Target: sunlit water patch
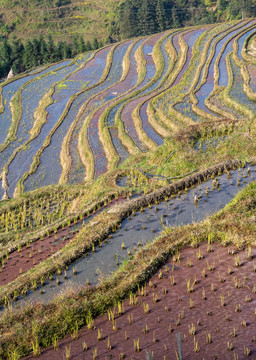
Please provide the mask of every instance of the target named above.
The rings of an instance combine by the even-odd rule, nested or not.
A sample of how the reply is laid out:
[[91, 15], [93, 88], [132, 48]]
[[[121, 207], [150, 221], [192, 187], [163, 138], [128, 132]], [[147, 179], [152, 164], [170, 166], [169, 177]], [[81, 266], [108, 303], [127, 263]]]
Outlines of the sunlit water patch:
[[[238, 55], [241, 60], [243, 60], [242, 55], [242, 49], [245, 41], [247, 37], [254, 33], [255, 32], [255, 28], [251, 29], [251, 30], [247, 32], [238, 39]], [[256, 22], [255, 21], [251, 21], [253, 22], [250, 22], [250, 26], [251, 25]]]
[[230, 96], [234, 99], [240, 104], [246, 108], [250, 109], [255, 115], [256, 113], [256, 104], [248, 99], [243, 89], [243, 79], [241, 75], [240, 68], [236, 65], [232, 57], [230, 58], [234, 81], [230, 92]]
[[52, 85], [61, 80], [71, 73], [77, 69], [77, 65], [71, 65], [73, 66], [68, 66], [61, 69], [51, 72], [38, 80], [36, 79], [23, 88], [22, 93], [22, 106], [23, 110], [21, 119], [18, 127], [17, 134], [17, 139], [6, 148], [1, 154], [1, 170], [15, 149], [30, 139], [30, 135], [29, 130], [31, 130], [35, 121], [34, 114], [39, 104], [43, 97], [49, 90]]
[[[136, 68], [136, 66], [135, 53], [144, 40], [145, 39], [142, 39], [138, 41], [133, 48], [130, 55], [130, 69], [132, 69]], [[112, 108], [107, 119], [107, 122], [108, 126], [113, 126], [115, 123], [115, 117], [119, 109], [122, 105], [122, 103], [121, 103], [116, 106]], [[138, 74], [136, 70], [135, 76], [131, 77], [129, 77], [130, 87], [131, 88], [132, 88], [136, 85], [138, 77]]]
[[[232, 37], [237, 31], [236, 27], [235, 29], [225, 36], [218, 42], [216, 46], [214, 55], [210, 64], [208, 71], [207, 79], [200, 89], [196, 94], [197, 100], [198, 98], [198, 102], [197, 106], [201, 109], [210, 114], [212, 114], [212, 112], [207, 108], [205, 104], [205, 100], [210, 94], [213, 90], [214, 86], [214, 66], [217, 59], [218, 55], [226, 41]], [[240, 31], [249, 25], [245, 24], [241, 29], [238, 30]], [[224, 76], [224, 81], [228, 80], [227, 79], [226, 80]], [[229, 51], [229, 47], [228, 50], [226, 51]]]
[[185, 97], [187, 98], [184, 98], [183, 102], [180, 102], [175, 105], [174, 104], [174, 109], [178, 111], [182, 114], [191, 118], [193, 121], [198, 122], [198, 121], [202, 122], [204, 119], [199, 115], [195, 113], [192, 109], [192, 105], [190, 101], [189, 97]]
[[15, 80], [3, 87], [2, 94], [3, 100], [4, 110], [0, 115], [0, 143], [4, 143], [5, 140], [7, 136], [8, 131], [12, 121], [11, 113], [10, 108], [10, 102], [13, 96], [18, 90], [19, 88], [27, 82], [50, 71], [55, 71], [59, 68], [64, 66], [68, 66], [70, 62], [61, 62], [63, 63], [55, 64], [45, 69], [38, 74], [39, 73], [34, 73], [30, 75], [24, 77], [17, 80]]
[[[72, 94], [76, 93], [76, 89], [72, 90], [69, 86], [68, 88], [60, 86], [57, 86], [56, 92], [53, 95], [53, 103], [46, 109], [48, 113], [47, 118], [47, 122], [43, 126], [40, 133], [37, 138], [30, 143], [24, 150], [20, 151], [12, 162], [9, 167], [9, 171], [8, 178], [9, 184], [8, 195], [12, 196], [18, 181], [23, 175], [27, 171], [29, 171], [33, 158], [44, 142], [46, 137], [53, 128], [61, 116], [66, 106], [69, 99]], [[108, 50], [107, 49], [102, 53], [103, 58], [106, 58]], [[37, 180], [32, 180], [30, 185], [34, 188]], [[44, 181], [45, 177], [43, 172], [42, 180]], [[76, 68], [78, 66], [72, 65]], [[102, 66], [102, 73], [104, 69]]]

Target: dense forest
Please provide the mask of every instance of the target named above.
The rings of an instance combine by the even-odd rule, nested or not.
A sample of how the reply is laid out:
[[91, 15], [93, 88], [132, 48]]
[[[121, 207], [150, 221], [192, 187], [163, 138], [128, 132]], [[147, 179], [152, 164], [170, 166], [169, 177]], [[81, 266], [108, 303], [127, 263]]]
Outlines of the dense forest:
[[119, 14], [119, 20], [118, 24], [113, 24], [113, 28], [119, 31], [119, 34], [122, 39], [141, 35], [147, 35], [155, 32], [159, 32], [171, 28], [181, 27], [189, 25], [195, 25], [213, 23], [220, 21], [239, 19], [243, 16], [256, 16], [256, 4], [255, 0], [220, 0], [216, 1], [208, 0], [125, 0], [120, 7]]
[[19, 73], [43, 64], [56, 62], [65, 59], [72, 58], [81, 53], [99, 48], [103, 46], [102, 42], [100, 42], [95, 38], [93, 42], [88, 41], [85, 43], [82, 37], [75, 36], [73, 40], [72, 44], [62, 41], [55, 44], [51, 35], [48, 35], [46, 41], [42, 35], [37, 39], [27, 40], [24, 45], [20, 40], [15, 40], [9, 43], [5, 38], [0, 48], [0, 78], [6, 76], [11, 68], [15, 74]]

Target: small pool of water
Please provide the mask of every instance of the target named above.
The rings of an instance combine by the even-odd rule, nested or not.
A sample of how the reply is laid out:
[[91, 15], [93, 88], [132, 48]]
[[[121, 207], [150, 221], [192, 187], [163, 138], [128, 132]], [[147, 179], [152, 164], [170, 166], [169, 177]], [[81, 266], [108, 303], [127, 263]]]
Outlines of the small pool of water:
[[116, 182], [117, 186], [122, 187], [127, 187], [128, 185], [128, 181], [127, 176], [121, 176], [123, 177], [119, 177]]
[[200, 151], [207, 152], [209, 148], [216, 148], [218, 145], [220, 143], [226, 139], [227, 139], [227, 136], [220, 136], [218, 137], [214, 136], [213, 138], [207, 139], [203, 141], [198, 141], [195, 145], [195, 149]]

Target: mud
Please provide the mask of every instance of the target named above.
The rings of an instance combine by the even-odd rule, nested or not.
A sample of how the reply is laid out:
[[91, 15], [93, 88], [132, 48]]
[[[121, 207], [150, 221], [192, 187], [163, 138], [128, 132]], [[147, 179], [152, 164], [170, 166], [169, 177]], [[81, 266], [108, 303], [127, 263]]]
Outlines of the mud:
[[[89, 330], [85, 327], [78, 332], [78, 339], [74, 340], [69, 336], [60, 341], [58, 350], [54, 351], [52, 347], [41, 351], [41, 359], [61, 359], [66, 357], [66, 349], [70, 349], [72, 360], [92, 359], [97, 348], [97, 359], [145, 359], [147, 351], [153, 353], [154, 359], [175, 359], [178, 352], [177, 337], [180, 333], [183, 358], [187, 360], [198, 359], [232, 359], [236, 353], [240, 360], [256, 358], [256, 344], [255, 337], [256, 329], [254, 312], [256, 300], [255, 290], [256, 274], [253, 262], [256, 255], [256, 249], [252, 249], [252, 259], [247, 259], [248, 249], [237, 251], [234, 247], [230, 248], [222, 247], [216, 244], [210, 245], [204, 244], [197, 248], [186, 248], [180, 252], [180, 262], [174, 262], [174, 257], [154, 276], [144, 289], [145, 296], [141, 296], [137, 293], [135, 299], [136, 305], [131, 305], [128, 299], [122, 304], [123, 314], [118, 314], [117, 307], [111, 311], [115, 314], [114, 323], [108, 320], [108, 314], [97, 318], [94, 323], [95, 330]], [[241, 267], [235, 267], [235, 256], [239, 256]], [[139, 340], [139, 351], [134, 351], [134, 342]], [[189, 333], [192, 323], [195, 328], [195, 337]], [[187, 284], [189, 278], [192, 292], [188, 293]], [[249, 349], [250, 355], [246, 356], [244, 352], [244, 347]], [[227, 349], [227, 342], [232, 343], [231, 350]], [[198, 353], [193, 349], [198, 341]], [[145, 306], [149, 306], [149, 312], [145, 313]], [[108, 338], [112, 348], [108, 350]], [[86, 343], [87, 351], [81, 350]], [[97, 339], [99, 331], [102, 339]], [[234, 287], [237, 278], [238, 287]], [[233, 250], [236, 255], [229, 255]], [[31, 356], [25, 359], [35, 359]], [[231, 335], [235, 330], [235, 337]], [[212, 266], [212, 270], [207, 269]]]
[[[24, 301], [35, 301], [40, 300], [46, 303], [50, 301], [57, 295], [69, 288], [76, 290], [87, 283], [94, 285], [98, 284], [100, 278], [106, 278], [114, 272], [117, 268], [128, 256], [137, 251], [137, 247], [143, 246], [149, 241], [160, 235], [164, 226], [178, 226], [200, 221], [221, 209], [235, 196], [242, 187], [255, 179], [255, 170], [252, 166], [250, 175], [247, 174], [247, 170], [231, 172], [231, 179], [227, 178], [226, 173], [218, 177], [218, 185], [214, 187], [215, 182], [211, 180], [191, 189], [183, 194], [176, 197], [172, 197], [163, 202], [151, 205], [137, 214], [133, 207], [132, 215], [122, 221], [120, 229], [112, 232], [106, 239], [106, 236], [95, 245], [93, 251], [86, 253], [71, 264], [64, 274], [56, 275], [52, 281], [47, 281], [44, 287], [29, 293], [25, 299], [20, 298], [19, 304], [21, 305]], [[112, 213], [121, 209], [129, 207], [131, 203], [140, 202], [142, 197], [130, 201], [115, 207], [111, 207], [109, 211]], [[197, 204], [194, 203], [194, 197], [198, 198]], [[73, 269], [77, 269], [74, 276]]]

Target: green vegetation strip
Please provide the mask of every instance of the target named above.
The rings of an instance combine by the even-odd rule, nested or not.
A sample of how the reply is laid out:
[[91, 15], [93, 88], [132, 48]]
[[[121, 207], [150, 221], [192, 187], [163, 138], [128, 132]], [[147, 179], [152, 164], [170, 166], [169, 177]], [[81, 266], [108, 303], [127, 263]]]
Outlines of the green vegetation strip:
[[[52, 95], [53, 95], [56, 85], [66, 80], [70, 75], [69, 73], [63, 80], [58, 82], [51, 86], [50, 90], [45, 94], [43, 98], [40, 102], [38, 107], [34, 114], [35, 121], [33, 126], [30, 130], [30, 138], [22, 145], [15, 149], [5, 164], [0, 179], [3, 175], [3, 171], [7, 176], [9, 166], [16, 156], [20, 150], [25, 150], [28, 145], [39, 135], [42, 127], [47, 121], [47, 113], [46, 109], [49, 105], [53, 103]], [[10, 103], [13, 116], [13, 122], [11, 128], [13, 142], [16, 138], [16, 134], [18, 127], [22, 114], [22, 105], [21, 96], [23, 88], [33, 81], [36, 81], [54, 72], [56, 71], [52, 71], [29, 81], [22, 86], [14, 96], [15, 100]], [[93, 54], [89, 59], [78, 68], [74, 73], [83, 67], [85, 63], [95, 56]], [[68, 66], [70, 66], [74, 64], [80, 56], [77, 56]], [[7, 139], [2, 150], [7, 147], [10, 143]], [[57, 70], [67, 67], [67, 66], [63, 66]]]
[[234, 99], [230, 96], [230, 91], [231, 93], [234, 83], [234, 78], [231, 64], [231, 60], [230, 60], [233, 53], [230, 53], [226, 58], [226, 63], [229, 80], [228, 86], [227, 86], [223, 92], [223, 98], [226, 103], [231, 106], [239, 112], [244, 114], [248, 119], [252, 119], [254, 116], [254, 112], [249, 109], [243, 105], [239, 103]]
[[[234, 244], [240, 247], [247, 244], [255, 245], [255, 225], [252, 221], [255, 210], [254, 198], [256, 191], [256, 186], [253, 182], [232, 200], [223, 210], [202, 222], [177, 228], [165, 228], [161, 236], [141, 249], [131, 258], [120, 267], [110, 279], [102, 281], [97, 288], [86, 288], [78, 294], [66, 293], [48, 305], [29, 305], [19, 311], [13, 311], [10, 307], [0, 320], [0, 327], [3, 335], [0, 340], [1, 348], [1, 355], [3, 359], [15, 353], [22, 357], [32, 351], [32, 346], [36, 341], [41, 348], [51, 346], [55, 337], [60, 339], [68, 334], [72, 334], [76, 327], [80, 328], [86, 324], [86, 318], [91, 314], [93, 318], [105, 313], [119, 301], [124, 300], [132, 292], [136, 292], [137, 288], [145, 283], [168, 259], [173, 254], [187, 245], [195, 246], [210, 239], [211, 242], [218, 242], [225, 246]], [[233, 233], [237, 233], [234, 239]]]
[[[246, 33], [245, 31], [244, 33], [239, 35], [235, 40], [233, 44], [233, 58], [237, 66], [239, 66], [241, 74], [243, 78], [244, 82], [244, 86], [243, 86], [245, 94], [246, 94], [249, 100], [254, 101], [256, 100], [256, 95], [253, 91], [250, 85], [250, 76], [249, 72], [247, 68], [247, 62], [244, 62], [239, 58], [238, 53], [238, 41], [242, 35]], [[254, 25], [252, 25], [251, 28], [254, 28]], [[244, 52], [243, 48], [242, 51], [243, 52]]]
[[212, 176], [216, 176], [221, 173], [242, 165], [239, 160], [233, 160], [212, 167], [194, 174], [165, 187], [161, 188], [150, 194], [144, 195], [137, 199], [130, 200], [116, 207], [112, 210], [106, 211], [100, 214], [82, 228], [82, 230], [63, 248], [46, 260], [42, 262], [7, 285], [0, 287], [0, 304], [4, 304], [6, 297], [11, 299], [14, 295], [21, 294], [26, 288], [26, 292], [30, 288], [39, 283], [42, 278], [47, 279], [50, 274], [56, 273], [58, 269], [63, 269], [77, 259], [83, 254], [91, 251], [93, 245], [97, 245], [107, 237], [112, 230], [116, 229], [121, 222], [134, 210], [139, 210], [139, 209], [155, 202], [163, 200], [168, 197], [199, 183], [208, 180]]
[[210, 120], [217, 120], [218, 118], [212, 114], [210, 114], [205, 111], [197, 107], [198, 102], [197, 97], [196, 99], [195, 93], [200, 90], [201, 87], [206, 83], [208, 75], [210, 65], [214, 57], [216, 51], [216, 47], [219, 42], [226, 36], [234, 31], [234, 27], [236, 31], [245, 26], [245, 24], [249, 22], [249, 21], [245, 22], [239, 22], [240, 24], [238, 27], [236, 22], [233, 26], [231, 26], [226, 32], [225, 30], [224, 34], [214, 41], [214, 43], [211, 47], [209, 56], [205, 64], [205, 65], [202, 78], [200, 84], [197, 85], [195, 89], [190, 95], [190, 96], [192, 103], [192, 109], [195, 113], [204, 118]]
[[[121, 96], [120, 102], [118, 102], [118, 98], [115, 99], [115, 104], [106, 109], [100, 118], [100, 139], [104, 145], [104, 149], [110, 148], [106, 151], [107, 155], [108, 161], [109, 167], [108, 165], [109, 170], [113, 170], [117, 165], [119, 161], [119, 157], [116, 152], [113, 146], [111, 137], [108, 130], [107, 123], [107, 119], [110, 112], [113, 107], [122, 102], [126, 102], [126, 106], [129, 102], [129, 98], [132, 102], [133, 97], [139, 95], [143, 91], [151, 86], [159, 79], [162, 74], [164, 67], [164, 63], [161, 51], [160, 50], [162, 44], [165, 39], [170, 36], [170, 32], [161, 37], [156, 43], [153, 50], [153, 58], [156, 68], [156, 72], [153, 79], [148, 84], [138, 91], [132, 92], [137, 86], [127, 92], [130, 95], [124, 98], [123, 97], [126, 93]], [[154, 149], [156, 145], [145, 133], [140, 125], [136, 127], [137, 119], [133, 112], [132, 116], [135, 123], [135, 127], [140, 140], [149, 148]], [[145, 74], [143, 70], [143, 78], [139, 76], [138, 80], [139, 84], [145, 78]], [[143, 62], [143, 69], [147, 63]], [[143, 51], [139, 54], [144, 56]], [[162, 85], [162, 80], [161, 83], [158, 87]], [[165, 81], [165, 76], [163, 80]]]
[[[67, 115], [73, 103], [76, 98], [90, 88], [86, 89], [86, 88], [71, 96], [61, 116], [50, 132], [47, 136], [43, 144], [34, 157], [34, 158], [29, 171], [25, 173], [19, 181], [15, 190], [15, 196], [19, 195], [24, 192], [24, 183], [25, 181], [28, 177], [29, 176], [35, 172], [40, 164], [40, 157], [43, 152], [48, 145], [49, 147], [50, 141], [51, 143], [51, 138], [55, 132], [62, 123], [65, 118]], [[62, 82], [64, 81], [62, 80], [54, 85], [52, 89], [53, 92], [55, 88], [55, 87]], [[96, 53], [101, 50], [97, 50], [99, 51], [95, 52], [89, 60], [90, 60], [95, 57]], [[80, 66], [83, 68], [84, 64]], [[46, 107], [47, 103], [46, 105], [45, 103], [45, 109]], [[47, 113], [45, 112], [45, 113], [47, 117]], [[52, 95], [51, 98], [52, 100]]]
[[249, 83], [249, 75], [244, 69], [242, 62], [237, 55], [238, 48], [238, 44], [237, 42], [239, 38], [251, 29], [254, 28], [254, 25], [249, 25], [246, 29], [239, 32], [235, 34], [225, 42], [218, 56], [214, 65], [214, 88], [212, 92], [209, 96], [205, 101], [206, 106], [213, 111], [220, 114], [225, 117], [232, 119], [236, 119], [237, 117], [231, 113], [223, 110], [216, 106], [211, 103], [211, 98], [217, 94], [221, 94], [223, 90], [223, 87], [220, 87], [218, 84], [220, 74], [219, 71], [219, 62], [223, 54], [228, 43], [234, 39], [233, 48], [234, 48], [233, 57], [236, 63], [241, 69], [241, 73], [244, 79], [244, 90], [248, 97], [251, 94], [248, 87]]
[[[152, 114], [154, 108], [155, 113], [159, 113], [157, 102], [161, 98], [166, 97], [169, 93], [173, 103], [171, 105], [168, 101], [169, 115], [180, 121], [181, 123], [185, 121], [188, 124], [193, 124], [191, 118], [181, 113], [174, 108], [175, 105], [183, 101], [185, 97], [193, 91], [197, 84], [200, 76], [201, 70], [205, 64], [207, 57], [209, 47], [213, 39], [222, 31], [225, 25], [221, 24], [221, 25], [217, 27], [213, 27], [207, 34], [207, 31], [200, 35], [193, 47], [192, 52], [192, 57], [188, 68], [184, 74], [180, 82], [174, 87], [167, 91], [162, 93], [160, 97], [153, 99], [154, 106], [150, 105], [150, 110]], [[211, 37], [210, 38], [205, 45], [203, 52], [199, 51], [200, 46], [204, 42], [207, 35]], [[186, 84], [190, 85], [189, 90], [184, 93], [184, 89]], [[197, 59], [201, 59], [199, 64], [197, 67]], [[178, 126], [174, 127], [174, 131], [178, 129]], [[166, 118], [165, 122], [168, 122], [168, 118]], [[162, 112], [162, 118], [163, 116], [163, 110]], [[183, 69], [181, 67], [180, 71]], [[161, 109], [163, 106], [161, 104]], [[212, 35], [208, 35], [212, 33]]]
[[[43, 225], [30, 229], [26, 228], [25, 230], [16, 231], [12, 230], [7, 232], [0, 233], [0, 258], [5, 258], [9, 254], [15, 251], [20, 247], [26, 246], [29, 243], [35, 242], [44, 237], [49, 236], [49, 234], [56, 233], [58, 230], [76, 223], [79, 219], [83, 219], [95, 213], [99, 209], [111, 203], [113, 199], [118, 199], [120, 195], [127, 196], [127, 189], [118, 189], [110, 191], [107, 195], [100, 196], [97, 200], [90, 202], [85, 206], [75, 206], [75, 210], [73, 209], [61, 216], [57, 219], [53, 219], [49, 224]], [[49, 186], [51, 189], [50, 193], [44, 190], [38, 200], [46, 195], [50, 196], [52, 190], [59, 194], [62, 190], [60, 186]], [[27, 198], [18, 197], [15, 202], [13, 212], [19, 206], [23, 205]], [[78, 194], [82, 190], [78, 186], [76, 195], [77, 199], [72, 202], [76, 204], [78, 198], [79, 204], [81, 201], [81, 195]], [[29, 208], [34, 208], [32, 204], [28, 203]], [[13, 216], [17, 216], [16, 212]]]

